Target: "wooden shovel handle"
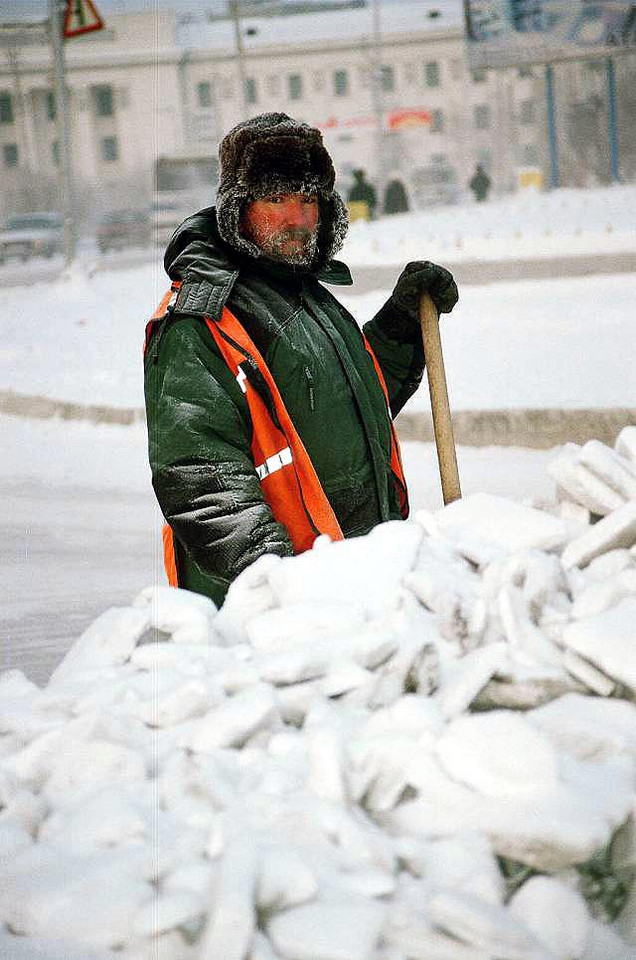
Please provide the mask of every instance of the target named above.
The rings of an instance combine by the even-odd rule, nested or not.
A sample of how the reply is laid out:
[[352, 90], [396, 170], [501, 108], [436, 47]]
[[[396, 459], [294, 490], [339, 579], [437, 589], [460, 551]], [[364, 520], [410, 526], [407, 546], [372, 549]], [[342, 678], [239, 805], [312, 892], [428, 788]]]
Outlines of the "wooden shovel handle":
[[461, 492], [451, 418], [439, 327], [438, 312], [429, 294], [425, 293], [421, 298], [419, 311], [421, 324], [435, 438], [444, 505], [461, 498]]

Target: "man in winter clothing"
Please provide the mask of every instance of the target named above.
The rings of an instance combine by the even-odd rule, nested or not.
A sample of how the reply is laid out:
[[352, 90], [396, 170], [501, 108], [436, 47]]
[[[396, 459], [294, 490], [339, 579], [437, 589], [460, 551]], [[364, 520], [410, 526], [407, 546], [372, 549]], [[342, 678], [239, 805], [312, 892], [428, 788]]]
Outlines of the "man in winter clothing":
[[388, 215], [407, 212], [409, 208], [408, 199], [403, 183], [400, 179], [394, 177], [387, 185], [384, 197], [384, 207], [383, 212]]
[[481, 164], [477, 164], [475, 172], [469, 182], [469, 187], [473, 193], [477, 202], [482, 202], [487, 200], [487, 196], [491, 186], [491, 180]]
[[348, 198], [350, 220], [362, 219], [369, 220], [374, 217], [375, 210], [377, 203], [377, 197], [376, 192], [372, 185], [365, 178], [365, 171], [360, 168], [352, 171], [354, 182], [349, 191]]
[[176, 231], [165, 253], [165, 267], [174, 284], [147, 328], [145, 363], [146, 404], [153, 485], [165, 518], [166, 563], [171, 582], [206, 595], [220, 605], [232, 580], [263, 553], [289, 556], [309, 547], [320, 532], [335, 539], [366, 534], [378, 523], [407, 516], [408, 504], [392, 420], [421, 383], [424, 361], [418, 318], [419, 295], [427, 289], [442, 312], [453, 309], [458, 289], [448, 271], [424, 261], [406, 266], [391, 297], [362, 331], [325, 285], [352, 284], [346, 265], [332, 259], [346, 236], [347, 220], [344, 204], [334, 189], [334, 169], [319, 132], [280, 113], [262, 115], [235, 127], [220, 144], [221, 175], [216, 205], [191, 216]]

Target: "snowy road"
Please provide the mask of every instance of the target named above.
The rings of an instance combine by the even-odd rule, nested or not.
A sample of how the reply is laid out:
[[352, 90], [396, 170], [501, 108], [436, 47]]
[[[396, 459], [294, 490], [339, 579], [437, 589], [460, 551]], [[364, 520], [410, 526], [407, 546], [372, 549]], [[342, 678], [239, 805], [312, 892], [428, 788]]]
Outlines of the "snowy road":
[[1, 669], [20, 667], [36, 682], [44, 681], [70, 644], [88, 624], [108, 606], [129, 603], [136, 592], [156, 580], [155, 563], [158, 559], [157, 526], [153, 498], [142, 493], [100, 492], [86, 488], [50, 486], [35, 482], [14, 483], [1, 481], [0, 498], [3, 508], [0, 524], [0, 557], [5, 595], [0, 614], [0, 637], [2, 641]]

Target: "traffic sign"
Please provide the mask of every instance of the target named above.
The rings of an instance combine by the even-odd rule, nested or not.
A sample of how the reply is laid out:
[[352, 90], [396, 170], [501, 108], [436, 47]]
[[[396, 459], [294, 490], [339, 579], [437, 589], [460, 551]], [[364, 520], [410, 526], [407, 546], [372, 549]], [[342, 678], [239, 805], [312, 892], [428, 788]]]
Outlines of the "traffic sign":
[[92, 0], [67, 0], [63, 31], [63, 37], [68, 38], [73, 37], [104, 28], [104, 23]]

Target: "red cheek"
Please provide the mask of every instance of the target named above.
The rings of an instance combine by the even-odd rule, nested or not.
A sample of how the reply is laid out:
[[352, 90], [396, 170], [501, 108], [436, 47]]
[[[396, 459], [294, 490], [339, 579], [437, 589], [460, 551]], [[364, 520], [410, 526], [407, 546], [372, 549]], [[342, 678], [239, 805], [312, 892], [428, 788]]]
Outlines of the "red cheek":
[[286, 222], [287, 218], [287, 214], [285, 210], [282, 206], [273, 206], [264, 214], [264, 223], [271, 228], [277, 229], [283, 226]]

